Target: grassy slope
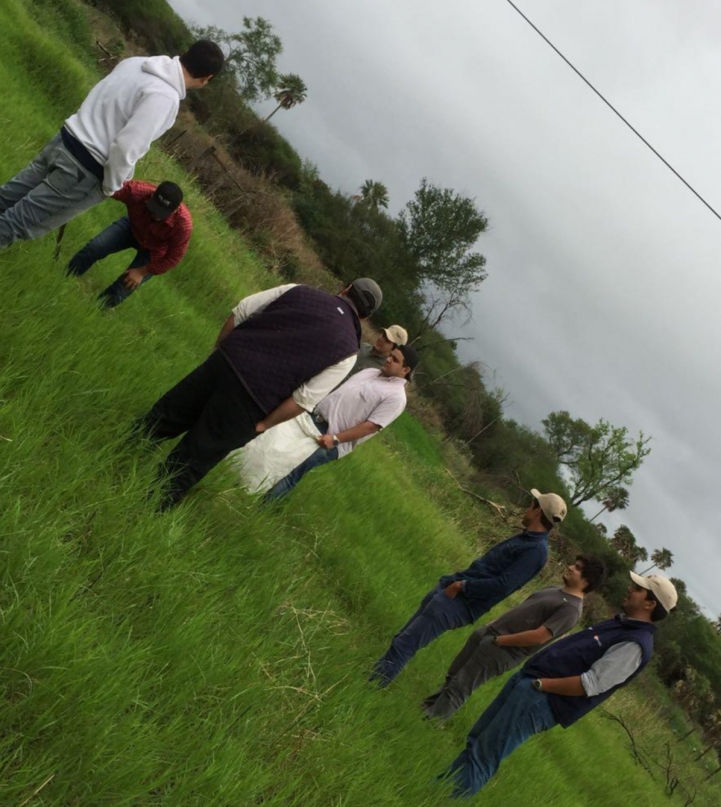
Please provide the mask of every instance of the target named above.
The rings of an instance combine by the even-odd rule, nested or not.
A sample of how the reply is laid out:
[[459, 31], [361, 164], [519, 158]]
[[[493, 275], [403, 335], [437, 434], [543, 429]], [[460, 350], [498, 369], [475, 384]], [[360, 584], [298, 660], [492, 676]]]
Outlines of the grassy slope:
[[[499, 539], [506, 530], [470, 510], [441, 471], [439, 450], [410, 418], [351, 458], [306, 480], [281, 513], [261, 513], [233, 487], [230, 472], [222, 469], [209, 477], [185, 506], [163, 517], [150, 512], [143, 497], [158, 460], [124, 444], [128, 422], [206, 354], [231, 304], [250, 291], [276, 282], [164, 156], [154, 152], [137, 175], [183, 180], [197, 227], [189, 256], [171, 276], [151, 282], [115, 312], [101, 313], [93, 305], [94, 295], [125, 266], [122, 256], [108, 261], [80, 282], [64, 280], [61, 263], [52, 263], [52, 238], [0, 252], [0, 551], [4, 560], [0, 590], [0, 678], [6, 699], [0, 718], [0, 804], [19, 805], [46, 782], [31, 804], [81, 805], [432, 805], [440, 801], [429, 779], [459, 751], [465, 731], [498, 686], [490, 686], [448, 728], [440, 731], [418, 720], [417, 703], [437, 682], [464, 637], [448, 634], [419, 657], [391, 691], [376, 694], [363, 683], [368, 666], [440, 571], [463, 564], [484, 539]], [[28, 16], [21, 0], [0, 0], [0, 25], [5, 41], [0, 63], [1, 178], [9, 176], [35, 154], [95, 79], [89, 61], [58, 37], [83, 35], [81, 19], [46, 17], [41, 28]], [[522, 748], [489, 789], [485, 803], [522, 805], [657, 804], [662, 790], [631, 762], [618, 730], [595, 716], [568, 732], [556, 731]], [[68, 227], [64, 257], [120, 212], [109, 201]], [[629, 712], [643, 714], [639, 701], [625, 696]]]

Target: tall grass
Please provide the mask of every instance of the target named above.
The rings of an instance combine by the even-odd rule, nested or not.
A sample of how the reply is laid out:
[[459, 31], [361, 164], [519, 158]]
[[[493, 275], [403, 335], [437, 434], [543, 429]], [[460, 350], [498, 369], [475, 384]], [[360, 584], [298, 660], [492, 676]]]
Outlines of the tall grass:
[[[197, 226], [188, 257], [172, 274], [152, 280], [115, 311], [99, 311], [94, 296], [126, 266], [127, 255], [107, 260], [80, 281], [64, 278], [64, 260], [123, 209], [110, 200], [69, 225], [60, 262], [52, 262], [53, 237], [0, 252], [0, 683], [4, 696], [0, 719], [0, 804], [171, 806], [217, 805], [430, 807], [442, 803], [445, 791], [433, 778], [461, 749], [465, 733], [501, 682], [485, 688], [443, 731], [420, 721], [419, 700], [434, 688], [465, 636], [448, 634], [417, 657], [394, 687], [379, 693], [365, 684], [366, 671], [438, 574], [468, 562], [484, 546], [510, 531], [467, 503], [443, 469], [441, 449], [408, 417], [348, 459], [309, 474], [283, 508], [263, 510], [239, 491], [228, 467], [212, 472], [180, 508], [159, 516], [144, 499], [162, 451], [147, 451], [126, 441], [129, 422], [207, 354], [232, 304], [250, 291], [277, 282], [168, 159], [153, 152], [137, 173], [153, 181], [171, 177], [185, 186]], [[664, 787], [632, 763], [620, 731], [595, 715], [566, 733], [558, 729], [529, 743], [509, 761], [483, 797], [489, 805], [659, 805]], [[59, 126], [94, 78], [64, 38], [70, 31], [52, 17], [42, 26], [21, 0], [0, 0], [0, 26], [7, 43], [0, 56], [0, 113], [5, 135], [0, 151], [0, 178], [15, 173]], [[646, 713], [637, 695], [624, 695], [623, 709], [639, 718]], [[707, 807], [718, 802], [718, 791], [707, 790], [694, 803]], [[47, 70], [36, 70], [22, 54], [32, 47]], [[656, 722], [653, 741], [671, 740], [671, 731]]]

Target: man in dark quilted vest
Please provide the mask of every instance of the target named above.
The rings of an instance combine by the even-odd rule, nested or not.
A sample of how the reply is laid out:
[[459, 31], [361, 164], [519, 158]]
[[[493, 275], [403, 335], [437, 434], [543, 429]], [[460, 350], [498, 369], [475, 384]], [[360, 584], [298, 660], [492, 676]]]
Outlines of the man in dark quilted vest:
[[159, 508], [166, 509], [179, 502], [183, 496], [232, 450], [242, 447], [267, 429], [312, 409], [347, 376], [355, 361], [361, 338], [361, 320], [376, 312], [382, 301], [382, 291], [372, 279], [360, 278], [335, 295], [305, 285], [287, 284], [247, 297], [235, 307], [222, 328], [212, 355], [156, 402], [148, 413], [135, 422], [135, 433], [156, 442], [184, 435], [160, 469], [164, 485]]
[[640, 576], [631, 572], [632, 583], [622, 604], [623, 613], [552, 644], [532, 657], [521, 670], [510, 678], [504, 688], [473, 727], [467, 738], [466, 748], [443, 775], [453, 781], [453, 797], [467, 797], [475, 794], [493, 777], [503, 759], [529, 738], [558, 724], [567, 728], [636, 677], [648, 663], [652, 654], [656, 623], [666, 617], [675, 607], [678, 599], [675, 587], [667, 578], [658, 575]]

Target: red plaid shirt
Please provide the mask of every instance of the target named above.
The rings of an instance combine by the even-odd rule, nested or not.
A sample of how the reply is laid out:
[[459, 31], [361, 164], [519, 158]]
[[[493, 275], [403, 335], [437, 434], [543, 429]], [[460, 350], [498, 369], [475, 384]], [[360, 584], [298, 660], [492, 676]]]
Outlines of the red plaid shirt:
[[169, 217], [162, 221], [155, 220], [146, 207], [146, 202], [156, 190], [156, 186], [142, 181], [131, 180], [124, 183], [123, 187], [113, 195], [113, 198], [124, 203], [127, 209], [132, 233], [139, 245], [150, 253], [150, 262], [145, 266], [151, 275], [163, 274], [178, 264], [185, 255], [193, 229], [192, 218], [186, 205], [182, 203]]

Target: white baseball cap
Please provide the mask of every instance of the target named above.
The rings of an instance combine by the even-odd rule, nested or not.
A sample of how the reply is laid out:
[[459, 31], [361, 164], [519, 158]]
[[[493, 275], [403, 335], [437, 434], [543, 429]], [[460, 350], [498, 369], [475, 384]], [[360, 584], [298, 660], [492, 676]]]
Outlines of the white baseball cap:
[[408, 342], [408, 333], [401, 325], [392, 325], [387, 328], [383, 328], [382, 330], [388, 340], [397, 345], [406, 345]]
[[654, 575], [642, 576], [630, 571], [630, 576], [633, 582], [643, 588], [651, 591], [664, 609], [669, 613], [676, 607], [678, 599], [678, 594], [676, 589], [672, 582], [667, 578], [659, 575]]
[[558, 524], [562, 522], [567, 514], [567, 506], [564, 500], [558, 495], [554, 493], [541, 494], [536, 488], [530, 490], [530, 494], [537, 500], [543, 513], [552, 524]]

